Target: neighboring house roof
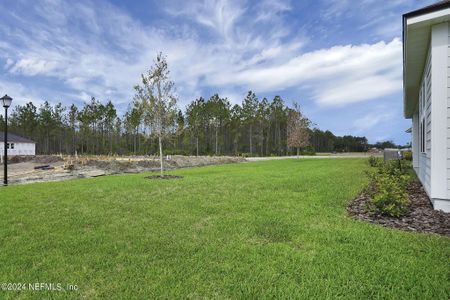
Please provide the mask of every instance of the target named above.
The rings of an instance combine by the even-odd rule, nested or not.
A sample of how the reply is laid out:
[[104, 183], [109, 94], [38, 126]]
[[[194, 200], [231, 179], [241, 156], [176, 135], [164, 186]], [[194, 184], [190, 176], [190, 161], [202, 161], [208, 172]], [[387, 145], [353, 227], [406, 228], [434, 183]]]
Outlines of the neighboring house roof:
[[[32, 144], [36, 143], [30, 139], [13, 134], [8, 132], [8, 142], [15, 143], [34, 143]], [[1, 132], [0, 130], [0, 142], [4, 143], [4, 132]]]

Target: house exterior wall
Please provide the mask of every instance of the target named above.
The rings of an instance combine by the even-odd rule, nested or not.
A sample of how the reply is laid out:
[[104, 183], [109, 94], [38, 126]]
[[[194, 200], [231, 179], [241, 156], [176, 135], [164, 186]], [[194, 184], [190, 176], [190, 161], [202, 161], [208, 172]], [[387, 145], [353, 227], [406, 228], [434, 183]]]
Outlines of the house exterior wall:
[[447, 43], [447, 131], [446, 129], [447, 135], [447, 169], [447, 199], [450, 199], [450, 23], [447, 23], [448, 27], [447, 28], [448, 33], [447, 36], [448, 36]]
[[[450, 22], [433, 25], [431, 29], [431, 40], [419, 90], [419, 101], [417, 110], [413, 117], [413, 146], [413, 159], [417, 161], [413, 163], [417, 174], [433, 204], [434, 208], [450, 212]], [[424, 132], [424, 144], [422, 147], [422, 140], [421, 136]]]
[[[8, 155], [14, 156], [15, 155], [30, 155], [34, 156], [35, 154], [35, 144], [33, 143], [14, 143], [14, 149], [8, 149], [7, 151]], [[0, 155], [3, 156], [4, 150], [4, 142], [0, 143]]]
[[431, 75], [432, 79], [431, 94], [431, 113], [432, 117], [431, 128], [431, 186], [430, 197], [433, 203], [434, 208], [450, 211], [450, 202], [448, 198], [448, 169], [447, 165], [448, 161], [448, 111], [447, 106], [448, 98], [447, 94], [448, 86], [448, 66], [449, 24], [446, 22], [431, 26]]
[[419, 114], [417, 111], [413, 114], [412, 119], [412, 155], [413, 159], [412, 163], [415, 170], [418, 174], [419, 166], [419, 152], [420, 154], [419, 147]]
[[[431, 48], [428, 53], [419, 91], [419, 98], [418, 111], [413, 117], [413, 127], [414, 135], [417, 140], [417, 147], [413, 149], [416, 150], [417, 167], [416, 171], [419, 178], [427, 193], [430, 194], [431, 188], [431, 138], [432, 140], [431, 129], [432, 116], [431, 107], [432, 103], [431, 78]], [[421, 136], [424, 131], [424, 146], [421, 145], [422, 141]], [[425, 127], [422, 132], [422, 126]]]

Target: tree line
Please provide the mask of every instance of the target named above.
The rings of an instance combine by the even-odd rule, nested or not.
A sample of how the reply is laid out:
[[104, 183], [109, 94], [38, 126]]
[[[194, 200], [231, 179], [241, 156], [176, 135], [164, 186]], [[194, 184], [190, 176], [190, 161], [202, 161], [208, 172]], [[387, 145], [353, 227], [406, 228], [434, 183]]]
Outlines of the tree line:
[[[61, 103], [52, 106], [47, 100], [37, 108], [32, 102], [15, 106], [9, 118], [9, 125], [12, 132], [29, 138], [35, 141], [37, 154], [132, 154], [158, 154], [161, 158], [161, 172], [163, 168], [162, 163], [163, 147], [166, 154], [199, 155], [237, 155], [254, 156], [289, 155], [295, 153], [311, 154], [315, 152], [348, 152], [365, 151], [370, 147], [366, 137], [349, 136], [335, 136], [331, 131], [323, 131], [317, 128], [311, 129], [312, 123], [302, 112], [299, 105], [295, 102], [293, 107], [289, 107], [280, 96], [275, 96], [270, 102], [266, 97], [259, 99], [254, 92], [249, 91], [241, 104], [232, 105], [228, 99], [215, 94], [208, 99], [199, 97], [187, 105], [185, 112], [177, 109], [177, 98], [165, 55], [159, 53], [153, 65], [147, 73], [141, 75], [141, 83], [135, 86], [135, 95], [125, 113], [120, 117], [112, 101], [108, 101], [104, 104], [93, 97], [80, 108], [73, 104], [67, 108]], [[0, 116], [0, 131], [4, 126], [4, 118]]]
[[[254, 92], [250, 91], [240, 104], [232, 105], [229, 100], [216, 94], [207, 99], [201, 97], [188, 104], [185, 111], [177, 110], [175, 120], [168, 130], [169, 134], [164, 141], [165, 153], [170, 154], [199, 155], [237, 155], [262, 156], [295, 154], [297, 149], [288, 145], [289, 115], [298, 110], [287, 106], [281, 96], [276, 96], [270, 101], [266, 98], [258, 99]], [[32, 102], [15, 106], [8, 119], [10, 132], [32, 139], [36, 142], [36, 150], [38, 154], [53, 154], [57, 153], [74, 154], [151, 154], [158, 153], [158, 140], [151, 128], [145, 121], [146, 116], [138, 101], [133, 101], [123, 115], [119, 116], [117, 110], [112, 101], [102, 103], [94, 97], [80, 108], [73, 104], [67, 107], [59, 103], [52, 105], [47, 101], [37, 108]], [[373, 145], [368, 144], [367, 138], [348, 135], [339, 137], [328, 131], [323, 131], [317, 128], [308, 129], [308, 143], [303, 144], [300, 150], [304, 153], [319, 152], [344, 152], [365, 151]], [[4, 119], [0, 116], [0, 129], [3, 130]], [[386, 142], [378, 146], [396, 146], [391, 143]]]

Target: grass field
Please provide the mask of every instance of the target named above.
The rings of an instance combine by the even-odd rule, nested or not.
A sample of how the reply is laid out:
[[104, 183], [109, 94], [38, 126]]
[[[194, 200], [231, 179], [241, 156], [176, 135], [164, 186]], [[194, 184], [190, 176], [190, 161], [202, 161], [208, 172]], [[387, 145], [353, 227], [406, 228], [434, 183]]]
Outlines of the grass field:
[[0, 282], [23, 283], [56, 283], [77, 285], [78, 291], [0, 291], [0, 298], [79, 298], [132, 299], [155, 298], [293, 298], [316, 299], [337, 298], [382, 299], [449, 299], [450, 239], [438, 236], [403, 232], [353, 220], [346, 215], [345, 206], [367, 183], [363, 171], [367, 168], [365, 159], [294, 159], [194, 168], [170, 172], [185, 177], [177, 180], [146, 180], [144, 174], [124, 175], [0, 188]]

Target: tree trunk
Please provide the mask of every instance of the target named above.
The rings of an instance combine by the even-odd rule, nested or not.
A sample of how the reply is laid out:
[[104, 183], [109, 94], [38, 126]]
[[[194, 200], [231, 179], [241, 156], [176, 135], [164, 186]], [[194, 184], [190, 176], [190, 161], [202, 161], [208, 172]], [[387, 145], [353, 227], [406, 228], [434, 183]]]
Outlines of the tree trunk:
[[215, 136], [215, 155], [218, 155], [218, 130], [216, 127]]
[[74, 155], [76, 148], [76, 139], [75, 141], [76, 137], [75, 134], [76, 134], [75, 130], [73, 130], [72, 143], [72, 152]]
[[141, 151], [141, 138], [139, 132], [139, 125], [137, 128], [138, 148], [138, 152], [140, 155]]
[[134, 155], [136, 155], [137, 143], [137, 136], [136, 131], [135, 129], [133, 140], [133, 149]]
[[199, 156], [199, 138], [197, 135], [196, 140], [196, 156]]
[[252, 125], [250, 125], [250, 156], [252, 156]]
[[110, 132], [110, 136], [109, 141], [110, 139], [109, 143], [110, 141], [110, 155], [112, 155], [113, 143], [113, 134], [114, 133]]
[[163, 157], [162, 140], [160, 135], [158, 138], [159, 142], [159, 146], [160, 158], [161, 176], [162, 177], [164, 176], [163, 169]]
[[262, 158], [264, 155], [264, 129], [262, 124], [260, 123], [261, 138], [260, 141], [261, 145], [260, 143], [260, 154]]
[[299, 147], [297, 147], [297, 158], [299, 158]]

